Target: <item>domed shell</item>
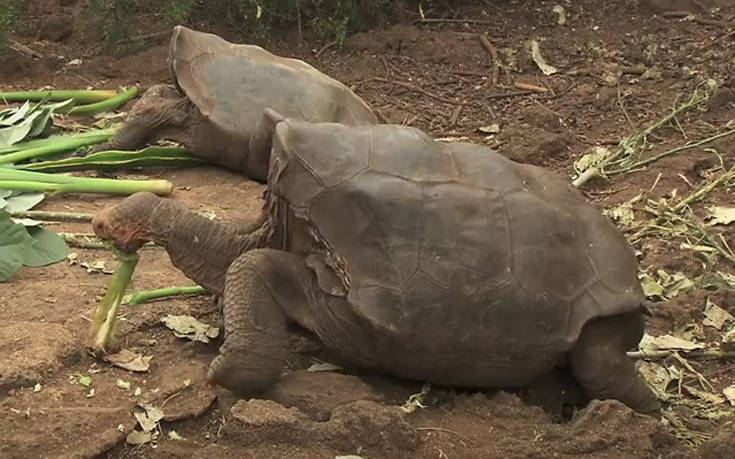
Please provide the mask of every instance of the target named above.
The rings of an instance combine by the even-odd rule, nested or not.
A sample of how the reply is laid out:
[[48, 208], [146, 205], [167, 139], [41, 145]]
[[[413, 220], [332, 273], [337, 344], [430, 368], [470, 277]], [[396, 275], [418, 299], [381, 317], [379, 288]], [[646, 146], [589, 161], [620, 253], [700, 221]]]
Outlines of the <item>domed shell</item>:
[[[507, 381], [499, 374], [498, 382], [515, 383], [532, 377], [553, 364], [553, 357], [570, 350], [585, 323], [594, 318], [638, 310], [643, 299], [633, 251], [616, 227], [561, 178], [538, 167], [516, 163], [485, 147], [463, 143], [440, 144], [413, 127], [386, 125], [350, 127], [334, 123], [309, 123], [286, 121], [276, 124], [268, 201], [286, 203], [289, 217], [283, 212], [277, 212], [278, 223], [308, 234], [289, 235], [285, 249], [309, 256], [323, 256], [330, 272], [316, 270], [321, 286], [332, 283], [325, 275], [340, 277], [349, 305], [374, 329], [412, 343], [422, 336], [424, 348], [457, 351], [429, 359], [451, 358], [461, 352], [474, 353], [479, 343], [503, 356], [472, 361], [509, 374]], [[294, 225], [291, 216], [306, 222], [306, 226]], [[523, 362], [523, 367], [513, 366], [513, 362]]]
[[169, 66], [172, 77], [177, 86], [208, 119], [224, 132], [234, 135], [238, 134], [245, 139], [245, 145], [267, 105], [285, 116], [298, 117], [305, 120], [334, 121], [349, 124], [376, 123], [377, 119], [366, 103], [340, 82], [320, 72], [312, 66], [300, 60], [277, 56], [255, 45], [233, 44], [216, 35], [192, 30], [182, 26], [176, 26], [170, 42], [169, 53]]

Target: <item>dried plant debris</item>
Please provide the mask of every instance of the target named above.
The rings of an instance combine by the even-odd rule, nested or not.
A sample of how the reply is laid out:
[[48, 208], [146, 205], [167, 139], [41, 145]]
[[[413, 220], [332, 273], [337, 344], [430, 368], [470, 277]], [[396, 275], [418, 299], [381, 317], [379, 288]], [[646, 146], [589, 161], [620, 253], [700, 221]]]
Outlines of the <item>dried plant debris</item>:
[[205, 343], [208, 343], [219, 335], [219, 328], [210, 326], [199, 321], [193, 317], [182, 315], [170, 315], [170, 314], [161, 319], [166, 326], [174, 332], [175, 336]]

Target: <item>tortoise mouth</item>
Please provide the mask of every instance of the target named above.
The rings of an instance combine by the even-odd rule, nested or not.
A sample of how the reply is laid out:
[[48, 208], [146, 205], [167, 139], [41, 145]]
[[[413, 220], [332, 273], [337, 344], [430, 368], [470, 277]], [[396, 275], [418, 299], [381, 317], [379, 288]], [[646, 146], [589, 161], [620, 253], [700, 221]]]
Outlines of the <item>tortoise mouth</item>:
[[93, 219], [92, 223], [94, 234], [104, 242], [109, 243], [118, 249], [127, 252], [134, 252], [140, 249], [147, 241], [137, 229], [131, 225], [118, 225], [105, 220], [104, 215]]

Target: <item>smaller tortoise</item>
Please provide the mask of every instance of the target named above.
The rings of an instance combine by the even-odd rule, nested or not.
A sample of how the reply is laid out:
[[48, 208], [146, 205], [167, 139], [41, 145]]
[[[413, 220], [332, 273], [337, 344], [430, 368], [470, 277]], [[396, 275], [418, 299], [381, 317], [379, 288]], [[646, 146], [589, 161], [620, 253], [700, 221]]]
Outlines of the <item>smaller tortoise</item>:
[[262, 182], [266, 179], [271, 142], [263, 118], [264, 107], [271, 107], [286, 116], [311, 121], [332, 121], [350, 125], [373, 124], [378, 120], [366, 103], [342, 83], [322, 73], [303, 61], [274, 55], [255, 45], [233, 44], [216, 35], [195, 31], [182, 26], [175, 26], [170, 43], [168, 60], [171, 77], [175, 85], [157, 85], [150, 88], [134, 106], [121, 130], [108, 142], [95, 147], [94, 151], [113, 149], [134, 149], [158, 139], [174, 140], [183, 145], [194, 154], [220, 166]]
[[356, 368], [376, 369], [400, 377], [465, 388], [523, 388], [564, 365], [590, 398], [616, 399], [641, 412], [656, 411], [660, 404], [625, 353], [638, 344], [644, 330], [643, 301], [635, 254], [620, 231], [563, 179], [539, 167], [515, 163], [486, 147], [466, 143], [440, 144], [415, 128], [394, 125], [348, 126], [336, 123], [311, 123], [286, 119], [269, 110], [265, 111], [275, 130], [263, 219], [249, 233], [199, 216], [175, 201], [142, 192], [98, 213], [93, 222], [94, 233], [126, 250], [134, 250], [149, 239], [164, 245], [175, 265], [191, 279], [223, 297], [225, 336], [219, 355], [210, 363], [209, 380], [247, 395], [265, 390], [278, 379], [288, 353], [287, 320], [313, 332], [324, 344]]

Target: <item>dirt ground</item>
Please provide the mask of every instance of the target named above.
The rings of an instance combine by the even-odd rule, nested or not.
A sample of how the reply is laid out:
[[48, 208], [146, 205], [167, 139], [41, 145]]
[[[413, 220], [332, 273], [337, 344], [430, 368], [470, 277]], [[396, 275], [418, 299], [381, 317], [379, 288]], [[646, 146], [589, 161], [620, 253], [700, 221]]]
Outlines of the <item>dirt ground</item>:
[[[294, 329], [292, 357], [281, 383], [259, 399], [238, 400], [226, 391], [207, 386], [203, 377], [220, 341], [204, 344], [177, 338], [159, 321], [166, 314], [187, 314], [216, 327], [222, 318], [211, 296], [181, 297], [123, 309], [121, 333], [125, 346], [153, 357], [149, 373], [134, 373], [102, 363], [83, 351], [90, 317], [110, 278], [103, 273], [90, 273], [78, 264], [62, 263], [44, 268], [25, 268], [0, 287], [0, 456], [8, 458], [57, 457], [332, 457], [336, 456], [445, 458], [466, 457], [725, 458], [735, 449], [734, 409], [725, 401], [709, 406], [687, 393], [666, 403], [668, 416], [657, 419], [636, 414], [615, 401], [594, 401], [565, 421], [504, 391], [471, 393], [432, 388], [421, 407], [408, 414], [400, 408], [423, 384], [345, 370], [310, 372], [305, 369], [324, 358], [317, 341]], [[515, 160], [541, 165], [571, 178], [573, 162], [597, 145], [610, 146], [660, 119], [708, 78], [721, 85], [704, 110], [679, 116], [680, 129], [666, 127], [650, 137], [652, 155], [735, 127], [735, 1], [498, 1], [457, 8], [453, 18], [473, 19], [473, 23], [400, 24], [350, 36], [342, 49], [330, 48], [316, 55], [323, 43], [300, 43], [289, 37], [268, 46], [273, 52], [303, 59], [350, 86], [388, 122], [411, 124], [437, 137], [462, 137], [493, 146]], [[69, 33], [50, 33], [80, 12], [77, 2], [60, 2], [57, 8], [36, 4], [30, 31], [14, 38], [44, 56], [38, 60], [12, 51], [0, 58], [0, 90], [49, 86], [110, 88], [138, 83], [142, 88], [168, 80], [165, 38], [132, 56], [107, 57], [69, 20]], [[600, 209], [611, 209], [641, 193], [651, 200], [689, 193], [735, 164], [735, 136], [658, 160], [640, 170], [590, 182], [581, 189]], [[225, 220], [245, 220], [260, 212], [262, 185], [211, 166], [181, 170], [150, 170], [129, 172], [167, 179], [177, 185], [172, 197]], [[735, 293], [696, 289], [658, 303], [648, 331], [651, 335], [676, 334], [701, 326], [706, 298], [735, 315]], [[681, 248], [681, 240], [654, 235], [637, 244], [642, 269], [681, 272], [692, 279], [712, 269], [734, 275], [735, 264], [723, 258], [709, 269], [696, 252]], [[143, 249], [133, 288], [141, 290], [192, 283], [172, 266], [164, 250]], [[735, 362], [690, 359], [685, 384], [698, 387], [695, 371], [708, 381], [713, 394], [735, 383]], [[139, 446], [124, 441], [136, 425], [136, 404], [144, 400], [164, 412], [156, 440]], [[93, 213], [120, 199], [86, 195], [48, 198], [38, 209]], [[695, 213], [703, 216], [710, 205], [734, 205], [733, 182], [692, 205]], [[494, 85], [490, 58], [477, 37], [485, 32], [508, 67]], [[523, 50], [525, 41], [536, 38], [544, 58], [559, 71], [546, 77]], [[116, 263], [108, 251], [73, 248], [80, 261]], [[87, 224], [55, 224], [50, 228], [89, 234]], [[718, 230], [730, 247], [735, 247], [735, 224]], [[558, 3], [565, 7], [567, 24], [559, 26], [552, 8]], [[547, 92], [523, 91], [514, 82], [546, 87]], [[92, 376], [90, 387], [79, 385], [79, 373]], [[141, 17], [140, 28], [150, 31], [154, 20]], [[662, 14], [666, 10], [694, 12], [696, 16]], [[636, 218], [645, 218], [642, 201], [635, 206]], [[118, 387], [118, 380], [132, 383], [129, 389]], [[230, 31], [210, 28], [230, 39]], [[682, 365], [671, 357], [665, 365]]]

